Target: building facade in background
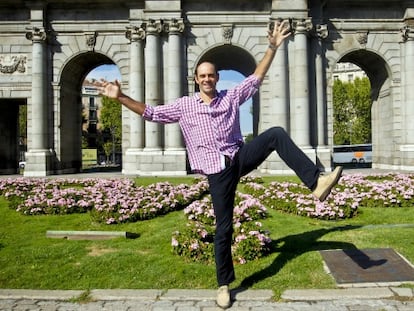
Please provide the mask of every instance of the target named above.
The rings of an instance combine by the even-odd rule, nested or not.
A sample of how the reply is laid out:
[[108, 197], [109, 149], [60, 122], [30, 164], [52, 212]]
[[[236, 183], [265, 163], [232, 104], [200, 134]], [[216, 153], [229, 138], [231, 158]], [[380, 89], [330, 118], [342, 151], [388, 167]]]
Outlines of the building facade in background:
[[333, 73], [333, 80], [339, 80], [343, 82], [351, 82], [358, 78], [363, 79], [361, 78], [367, 77], [366, 73], [359, 67], [352, 63], [337, 63], [335, 67], [335, 69]]
[[83, 81], [81, 94], [82, 96], [82, 116], [84, 120], [82, 127], [83, 135], [87, 142], [88, 147], [97, 148], [98, 144], [98, 135], [101, 129], [101, 125], [99, 122], [100, 113], [102, 106], [102, 97], [98, 93], [96, 86], [94, 86], [93, 82], [86, 79]]

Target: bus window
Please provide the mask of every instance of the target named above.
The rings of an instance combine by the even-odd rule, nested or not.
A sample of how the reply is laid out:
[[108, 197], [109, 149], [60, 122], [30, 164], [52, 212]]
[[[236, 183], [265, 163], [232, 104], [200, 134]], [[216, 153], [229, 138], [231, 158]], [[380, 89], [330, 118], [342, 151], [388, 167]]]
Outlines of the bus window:
[[334, 146], [332, 158], [333, 158], [333, 163], [339, 164], [354, 163], [372, 163], [372, 144], [358, 144], [354, 145], [340, 145]]

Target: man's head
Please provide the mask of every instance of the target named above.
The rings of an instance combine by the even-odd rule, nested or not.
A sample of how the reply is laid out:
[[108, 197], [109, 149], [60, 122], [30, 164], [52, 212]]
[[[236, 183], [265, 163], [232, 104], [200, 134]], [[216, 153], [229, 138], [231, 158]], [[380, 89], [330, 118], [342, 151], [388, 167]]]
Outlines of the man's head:
[[219, 75], [216, 68], [215, 64], [207, 61], [204, 61], [197, 65], [195, 72], [195, 80], [199, 87], [201, 93], [211, 96], [215, 96], [216, 90], [216, 85], [219, 79]]

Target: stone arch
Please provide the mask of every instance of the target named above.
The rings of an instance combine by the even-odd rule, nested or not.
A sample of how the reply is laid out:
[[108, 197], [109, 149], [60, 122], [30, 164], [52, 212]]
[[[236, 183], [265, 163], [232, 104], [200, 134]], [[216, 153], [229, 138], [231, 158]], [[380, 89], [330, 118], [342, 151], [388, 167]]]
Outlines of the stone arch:
[[101, 65], [114, 63], [110, 58], [103, 54], [94, 52], [85, 52], [77, 55], [70, 59], [64, 66], [61, 72], [59, 86], [59, 92], [60, 100], [58, 100], [55, 113], [56, 133], [55, 141], [56, 149], [57, 168], [62, 173], [68, 173], [79, 172], [82, 168], [81, 138], [82, 114], [81, 93], [82, 83], [87, 74], [93, 69]]
[[[195, 72], [195, 67], [200, 63], [207, 60], [216, 64], [218, 70], [235, 70], [247, 77], [248, 76], [253, 73], [256, 67], [256, 62], [253, 56], [249, 52], [242, 48], [235, 45], [219, 45], [208, 50], [200, 56], [199, 60], [195, 62], [193, 72]], [[259, 110], [259, 92], [252, 98], [253, 116], [253, 134], [256, 136], [258, 132]]]
[[337, 62], [348, 62], [353, 63], [365, 71], [370, 81], [371, 87], [371, 101], [372, 99], [371, 114], [372, 142], [374, 147], [373, 150], [373, 166], [384, 161], [384, 156], [392, 150], [385, 150], [393, 145], [393, 134], [394, 114], [392, 93], [390, 89], [392, 80], [390, 67], [382, 56], [375, 52], [365, 49], [358, 49], [346, 53], [341, 56]]
[[355, 64], [365, 71], [371, 83], [371, 96], [373, 101], [378, 100], [379, 95], [383, 87], [385, 86], [390, 74], [389, 73], [390, 71], [385, 61], [381, 56], [374, 52], [364, 49], [360, 49], [349, 52], [341, 57], [337, 62], [350, 62]]

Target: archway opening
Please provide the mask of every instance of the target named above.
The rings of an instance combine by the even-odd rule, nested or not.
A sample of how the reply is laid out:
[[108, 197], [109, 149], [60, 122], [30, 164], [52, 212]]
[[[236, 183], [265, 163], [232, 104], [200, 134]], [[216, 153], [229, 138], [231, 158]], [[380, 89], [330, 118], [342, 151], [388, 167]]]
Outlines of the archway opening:
[[113, 64], [101, 65], [90, 71], [83, 82], [82, 89], [82, 116], [83, 120], [82, 129], [82, 157], [83, 169], [95, 169], [97, 165], [100, 169], [107, 168], [119, 169], [122, 162], [122, 158], [121, 143], [122, 139], [121, 120], [121, 107], [118, 102], [104, 97], [99, 96], [97, 89], [94, 82], [103, 79], [110, 81], [118, 80], [121, 81], [121, 75], [117, 66]]
[[[56, 146], [58, 162], [58, 169], [64, 172], [77, 172], [81, 171], [86, 172], [91, 168], [95, 171], [99, 164], [103, 162], [99, 156], [104, 154], [102, 147], [103, 142], [101, 142], [98, 134], [101, 126], [99, 119], [102, 98], [98, 94], [97, 89], [93, 85], [92, 74], [96, 73], [96, 68], [101, 68], [101, 76], [93, 79], [108, 78], [106, 79], [111, 80], [107, 73], [102, 70], [102, 65], [110, 65], [115, 66], [113, 61], [105, 55], [93, 52], [87, 52], [77, 56], [65, 65], [61, 75], [59, 113], [56, 118], [60, 121], [57, 131]], [[84, 134], [90, 130], [92, 135], [84, 135]], [[111, 143], [115, 140], [110, 138]], [[112, 165], [111, 169], [115, 169]]]
[[[349, 160], [351, 167], [370, 166], [379, 161], [381, 161], [379, 155], [384, 147], [383, 140], [391, 142], [392, 138], [385, 129], [387, 127], [392, 127], [392, 118], [390, 118], [379, 126], [379, 116], [385, 113], [392, 115], [392, 102], [391, 93], [389, 90], [389, 72], [387, 64], [378, 54], [365, 50], [356, 50], [345, 55], [339, 60], [336, 68], [342, 67], [344, 83], [337, 83], [338, 74], [338, 70], [333, 72], [334, 88], [333, 92], [334, 94], [333, 104], [334, 110], [334, 132], [345, 133], [349, 136], [349, 140], [339, 139], [342, 143], [346, 142], [347, 147], [338, 147], [334, 148], [333, 153], [334, 165], [337, 164], [339, 151], [347, 150], [347, 156], [343, 159]], [[349, 102], [339, 103], [335, 101], [335, 87], [339, 84], [342, 89], [336, 91], [339, 95], [340, 100]], [[346, 120], [345, 127], [341, 128], [335, 125], [338, 119]], [[338, 140], [334, 133], [334, 145], [338, 144]], [[351, 74], [354, 78], [350, 81]]]
[[0, 130], [1, 134], [0, 147], [0, 174], [14, 174], [24, 169], [25, 163], [24, 157], [27, 150], [27, 100], [24, 98], [0, 98]]

